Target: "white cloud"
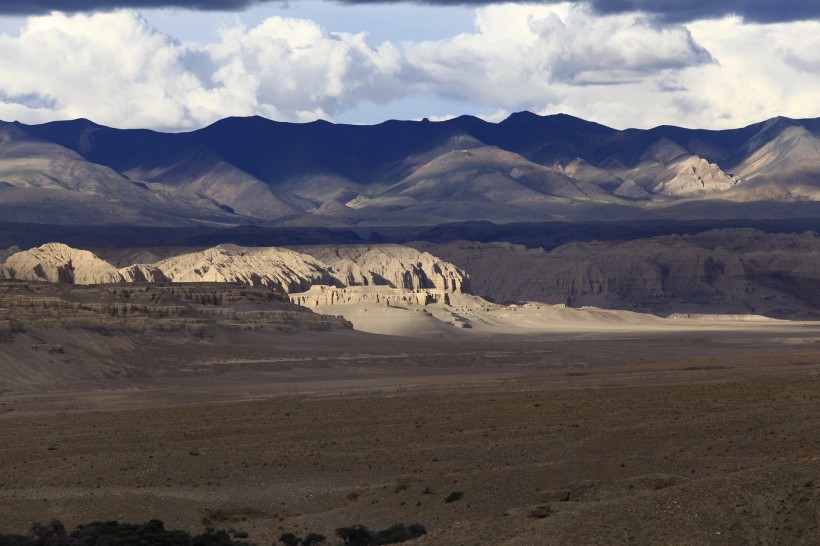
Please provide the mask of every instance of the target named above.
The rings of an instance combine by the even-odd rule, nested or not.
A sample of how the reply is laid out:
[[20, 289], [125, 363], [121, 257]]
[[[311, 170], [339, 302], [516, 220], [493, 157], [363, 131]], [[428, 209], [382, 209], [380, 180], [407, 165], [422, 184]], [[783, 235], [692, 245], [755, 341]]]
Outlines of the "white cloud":
[[36, 122], [57, 118], [85, 117], [113, 126], [176, 129], [202, 126], [225, 116], [261, 114], [278, 119], [299, 121], [327, 118], [364, 97], [373, 100], [389, 100], [394, 90], [401, 88], [395, 77], [400, 67], [400, 52], [389, 43], [373, 49], [365, 43], [363, 34], [331, 33], [310, 21], [272, 17], [250, 30], [240, 26], [223, 30], [219, 41], [208, 44], [182, 44], [158, 31], [134, 11], [68, 16], [60, 14], [31, 18], [19, 36], [0, 35], [0, 118]]
[[780, 115], [797, 118], [820, 116], [817, 99], [820, 94], [820, 21], [810, 21], [763, 25], [746, 23], [736, 16], [719, 20], [701, 21], [686, 25], [692, 40], [709, 52], [715, 62], [691, 65], [687, 67], [665, 67], [653, 74], [651, 70], [629, 82], [616, 85], [556, 86], [552, 87], [564, 91], [563, 100], [556, 104], [534, 105], [534, 109], [540, 113], [564, 112], [619, 128], [634, 127], [651, 127], [664, 124], [719, 129], [740, 127]]
[[813, 21], [766, 25], [744, 24], [739, 18], [727, 18], [722, 20], [697, 22], [690, 25], [693, 35], [712, 52], [719, 64], [684, 71], [679, 81], [688, 91], [676, 94], [677, 117], [686, 117], [690, 125], [725, 128], [742, 126], [780, 115], [792, 117], [810, 117], [820, 115], [817, 109], [817, 97], [820, 92], [820, 48], [820, 22]]
[[33, 122], [83, 117], [117, 127], [144, 127], [173, 130], [200, 127], [225, 116], [258, 114], [290, 122], [340, 118], [369, 108], [387, 112], [391, 105], [414, 105], [409, 117], [437, 119], [445, 114], [475, 113], [496, 120], [513, 111], [527, 109], [545, 114], [561, 111], [617, 127], [673, 124], [708, 127], [738, 126], [776, 115], [811, 116], [820, 86], [820, 22], [752, 26], [734, 18], [667, 26], [640, 14], [598, 15], [581, 6], [566, 3], [550, 5], [495, 4], [475, 10], [474, 30], [442, 39], [371, 45], [364, 33], [335, 32], [309, 20], [276, 16], [248, 28], [235, 20], [203, 43], [183, 42], [163, 33], [134, 11], [68, 16], [57, 13], [29, 19], [19, 35], [0, 35], [0, 119]]
[[490, 6], [477, 10], [475, 33], [463, 33], [447, 40], [406, 45], [406, 55], [412, 78], [417, 80], [425, 91], [510, 109], [541, 108], [547, 104], [557, 104], [566, 100], [575, 86], [627, 84], [657, 75], [661, 71], [678, 70], [711, 62], [710, 54], [694, 41], [687, 29], [681, 26], [655, 26], [651, 21], [638, 14], [602, 17], [592, 14], [587, 7], [564, 4], [553, 6], [503, 4]]
[[[179, 120], [185, 107], [183, 101], [174, 101], [170, 97], [183, 93], [195, 83], [181, 70], [177, 61], [179, 46], [154, 30], [135, 13], [114, 14], [70, 17], [60, 14], [31, 18], [19, 37], [0, 36], [0, 87], [5, 98], [0, 107], [0, 116], [8, 119], [8, 112], [27, 120], [49, 119], [55, 117], [94, 117], [132, 125], [129, 119], [150, 126], [162, 125], [164, 119]], [[21, 109], [14, 99], [34, 94], [49, 99], [46, 106], [32, 105]]]
[[[313, 120], [318, 117], [327, 118], [363, 99], [386, 101], [399, 94], [401, 87], [396, 77], [401, 67], [401, 55], [396, 47], [387, 42], [374, 49], [367, 45], [363, 34], [329, 33], [311, 21], [273, 17], [250, 30], [240, 27], [225, 30], [220, 42], [202, 47], [217, 68], [210, 80], [215, 87], [203, 92], [230, 95], [236, 88], [243, 92], [242, 100], [250, 107], [255, 97], [257, 112], [281, 119]], [[220, 104], [223, 112], [230, 111], [232, 97]]]

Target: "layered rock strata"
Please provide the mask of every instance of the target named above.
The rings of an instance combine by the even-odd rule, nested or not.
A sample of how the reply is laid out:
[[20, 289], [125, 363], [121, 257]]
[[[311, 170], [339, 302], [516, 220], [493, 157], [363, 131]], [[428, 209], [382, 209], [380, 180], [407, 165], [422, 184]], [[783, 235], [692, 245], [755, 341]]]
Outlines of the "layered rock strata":
[[306, 292], [289, 295], [289, 300], [293, 303], [304, 307], [315, 308], [328, 306], [352, 304], [370, 304], [391, 307], [424, 306], [439, 303], [450, 305], [449, 293], [445, 290], [429, 289], [420, 289], [412, 291], [387, 287], [358, 287], [338, 288], [322, 286], [314, 286]]
[[793, 234], [769, 234], [753, 229], [725, 229], [684, 236], [665, 236], [621, 242], [572, 242], [548, 251], [504, 243], [457, 242], [439, 245], [420, 243], [418, 248], [435, 254], [471, 272], [472, 292], [500, 303], [527, 301], [618, 309], [631, 309], [663, 314], [676, 312], [754, 314], [785, 318], [820, 316], [820, 237], [813, 233]]
[[5, 282], [0, 284], [0, 340], [10, 341], [14, 335], [33, 330], [52, 329], [80, 329], [110, 333], [181, 332], [200, 332], [214, 328], [233, 330], [322, 330], [350, 327], [349, 323], [338, 317], [315, 314], [289, 303], [269, 289], [220, 284], [175, 285], [101, 286], [77, 286], [67, 287], [53, 284]]

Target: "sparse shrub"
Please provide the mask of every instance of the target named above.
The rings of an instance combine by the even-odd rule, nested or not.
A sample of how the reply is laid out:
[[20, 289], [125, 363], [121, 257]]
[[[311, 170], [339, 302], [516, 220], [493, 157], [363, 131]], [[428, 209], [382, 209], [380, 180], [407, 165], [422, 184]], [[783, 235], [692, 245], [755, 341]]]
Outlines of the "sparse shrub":
[[450, 503], [458, 501], [462, 499], [464, 495], [464, 493], [460, 491], [451, 491], [444, 499], [444, 503]]
[[280, 536], [279, 541], [286, 546], [297, 546], [301, 543], [301, 539], [296, 537], [293, 533], [287, 532], [289, 533], [284, 533]]
[[[251, 546], [250, 544], [232, 539], [227, 532], [209, 529], [203, 534], [192, 538], [187, 532], [178, 530], [166, 530], [162, 521], [155, 519], [143, 524], [120, 523], [116, 521], [94, 522], [78, 526], [69, 535], [62, 523], [56, 520], [47, 525], [36, 523], [32, 525], [28, 536], [0, 534], [0, 546]], [[234, 536], [244, 538], [248, 535], [240, 532]]]
[[151, 520], [144, 524], [138, 524], [120, 523], [115, 521], [97, 522], [78, 526], [70, 535], [66, 544], [73, 546], [94, 546], [104, 544], [129, 545], [148, 544], [160, 546], [189, 546], [191, 537], [185, 531], [166, 530], [162, 521], [158, 520]]
[[375, 537], [375, 536], [366, 526], [357, 524], [350, 527], [336, 528], [336, 535], [343, 540], [343, 544], [346, 546], [371, 546]]
[[427, 533], [426, 528], [418, 523], [411, 524], [406, 526], [400, 522], [387, 529], [378, 532], [375, 540], [372, 544], [376, 546], [386, 545], [399, 543], [414, 539]]
[[[0, 534], [0, 546], [253, 546], [249, 543], [235, 539], [248, 538], [248, 533], [242, 531], [206, 529], [202, 534], [192, 537], [186, 531], [166, 530], [162, 521], [152, 520], [143, 524], [120, 523], [116, 521], [96, 522], [78, 526], [69, 535], [62, 523], [56, 520], [47, 525], [36, 523], [32, 525], [28, 536], [15, 534]], [[381, 531], [373, 532], [363, 525], [339, 528], [336, 533], [343, 541], [343, 546], [382, 546], [408, 541], [427, 533], [425, 527], [417, 523], [407, 525], [399, 523]], [[301, 539], [292, 533], [283, 533], [277, 541], [285, 546], [320, 546], [326, 542], [326, 536], [311, 532]]]
[[302, 546], [315, 546], [325, 541], [326, 537], [323, 535], [316, 533], [309, 533], [302, 541]]
[[532, 518], [541, 519], [548, 518], [552, 513], [552, 508], [548, 505], [539, 505], [529, 512], [528, 516]]
[[421, 536], [427, 534], [427, 530], [422, 524], [418, 523], [414, 523], [407, 526], [408, 533], [410, 534], [408, 541]]
[[37, 523], [32, 524], [30, 530], [31, 546], [62, 546], [66, 543], [67, 533], [64, 525], [60, 521], [54, 520], [48, 525]]
[[286, 546], [316, 546], [322, 543], [326, 540], [326, 536], [316, 533], [310, 533], [303, 539], [296, 536], [292, 533], [285, 533], [280, 536], [279, 541]]
[[0, 546], [28, 546], [30, 543], [28, 537], [22, 535], [14, 534], [0, 534]]
[[406, 525], [402, 523], [398, 523], [388, 528], [377, 532], [373, 532], [363, 525], [356, 525], [349, 527], [336, 529], [336, 535], [343, 539], [345, 546], [380, 546], [400, 543], [417, 538], [427, 533], [426, 529], [423, 525], [416, 523]]
[[191, 542], [192, 546], [250, 546], [247, 542], [233, 540], [230, 536], [229, 533], [223, 530], [206, 529], [206, 532], [194, 537]]

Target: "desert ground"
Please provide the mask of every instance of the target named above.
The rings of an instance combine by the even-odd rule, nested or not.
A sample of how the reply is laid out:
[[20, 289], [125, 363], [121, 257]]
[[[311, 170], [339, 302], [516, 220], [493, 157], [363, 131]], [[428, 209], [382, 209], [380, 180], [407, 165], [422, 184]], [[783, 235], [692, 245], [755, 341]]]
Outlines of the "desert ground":
[[[259, 99], [231, 113], [233, 99], [194, 109], [161, 90], [137, 96], [173, 98], [176, 122], [161, 109], [118, 109], [33, 88], [7, 94], [0, 84], [0, 108], [23, 122], [0, 122], [0, 533], [24, 533], [33, 522], [164, 521], [167, 527], [200, 533], [207, 528], [231, 529], [259, 545], [272, 545], [283, 532], [334, 534], [334, 528], [362, 524], [376, 531], [397, 523], [421, 523], [430, 532], [415, 543], [433, 546], [579, 544], [820, 544], [820, 119], [779, 117], [756, 123], [732, 109], [703, 129], [663, 125], [642, 129], [660, 115], [609, 107], [629, 130], [613, 128], [570, 115], [518, 111], [496, 122], [466, 114], [477, 108], [499, 117], [507, 108], [558, 109], [562, 101], [532, 104], [528, 94], [506, 93], [499, 110], [485, 88], [456, 118], [359, 124], [353, 119], [373, 105], [398, 113], [464, 86], [461, 62], [491, 67], [495, 59], [457, 55], [429, 74], [436, 85], [392, 85], [411, 73], [427, 74], [411, 46], [372, 49], [361, 35], [321, 30], [311, 34], [349, 50], [374, 77], [330, 93], [305, 92], [292, 113], [272, 80], [259, 79]], [[656, 35], [683, 44], [620, 66], [611, 48], [636, 41], [606, 40], [586, 50], [604, 59], [572, 70], [585, 56], [564, 47], [554, 64], [549, 48], [524, 54], [562, 95], [597, 82], [665, 91], [661, 104], [681, 106], [675, 72], [732, 60], [725, 35], [684, 25], [723, 14], [717, 3], [688, 17], [642, 3], [589, 1], [641, 33], [640, 45]], [[127, 16], [154, 45], [183, 53], [154, 57], [197, 78], [223, 84], [217, 56], [231, 47], [183, 46], [135, 13], [84, 15], [102, 2], [76, 0], [57, 24], [25, 23], [18, 38], [34, 39], [52, 26], [67, 36], [89, 35], [89, 22]], [[583, 20], [586, 38], [616, 27], [596, 24], [596, 8], [531, 16], [555, 24]], [[811, 12], [782, 8], [774, 20], [762, 10], [739, 9], [739, 22], [810, 22]], [[485, 11], [475, 13], [476, 34], [458, 34], [459, 44], [505, 35], [513, 18], [484, 24]], [[255, 40], [273, 28], [307, 29], [312, 22], [283, 15], [241, 35]], [[108, 5], [204, 5], [209, 2], [119, 0]], [[789, 93], [786, 111], [767, 114], [797, 115], [809, 93]], [[346, 114], [346, 123], [293, 121]], [[28, 3], [19, 13], [40, 14], [48, 0]], [[252, 48], [242, 46], [242, 63], [253, 69]], [[149, 58], [128, 73], [155, 72]], [[422, 53], [451, 40], [424, 41]], [[301, 42], [298, 59], [312, 58], [311, 49]], [[220, 2], [238, 9], [264, 2]], [[785, 57], [799, 71], [800, 50]], [[86, 79], [103, 91], [108, 77]], [[106, 127], [72, 112], [125, 128]], [[61, 57], [61, 66], [85, 56]]]
[[[430, 533], [415, 543], [432, 545], [541, 544], [817, 544], [820, 540], [820, 329], [777, 322], [708, 329], [562, 332], [443, 339], [399, 338], [344, 330], [271, 334], [267, 358], [224, 359], [170, 375], [167, 364], [141, 357], [146, 374], [2, 391], [0, 404], [0, 532], [24, 532], [32, 521], [62, 520], [69, 527], [94, 520], [145, 521], [159, 517], [168, 527], [200, 532], [207, 527], [243, 530], [255, 544], [270, 544], [282, 533], [316, 531], [332, 537], [334, 528], [359, 523], [378, 530], [397, 522], [424, 524]], [[186, 357], [162, 346], [166, 360]], [[444, 502], [453, 491], [464, 494], [458, 501]]]

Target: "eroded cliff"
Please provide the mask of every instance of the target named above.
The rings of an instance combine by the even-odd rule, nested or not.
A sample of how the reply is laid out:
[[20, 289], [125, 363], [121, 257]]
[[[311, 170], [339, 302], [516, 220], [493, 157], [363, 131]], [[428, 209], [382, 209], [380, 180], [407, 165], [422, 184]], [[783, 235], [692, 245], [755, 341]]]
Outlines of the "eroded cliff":
[[455, 293], [465, 291], [468, 277], [462, 270], [425, 252], [397, 245], [373, 246], [309, 247], [297, 251], [278, 247], [258, 248], [224, 245], [200, 251], [181, 253], [150, 264], [138, 264], [117, 268], [88, 251], [74, 249], [61, 243], [50, 243], [36, 248], [11, 254], [0, 269], [7, 279], [77, 284], [192, 282], [236, 283], [250, 286], [265, 287], [281, 293], [303, 292], [314, 286], [344, 287], [351, 286], [385, 286], [400, 290], [418, 291], [427, 290]]
[[569, 243], [548, 251], [504, 243], [461, 242], [438, 245], [419, 243], [417, 248], [436, 254], [470, 272], [473, 292], [497, 302], [535, 301], [548, 303], [648, 311], [663, 314], [676, 312], [761, 314], [778, 317], [812, 317], [820, 314], [820, 237], [813, 233], [793, 234], [769, 234], [753, 229], [725, 229], [684, 236], [673, 235], [626, 241]]

